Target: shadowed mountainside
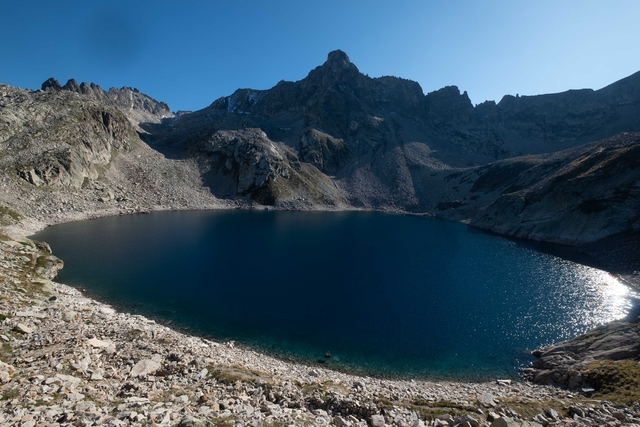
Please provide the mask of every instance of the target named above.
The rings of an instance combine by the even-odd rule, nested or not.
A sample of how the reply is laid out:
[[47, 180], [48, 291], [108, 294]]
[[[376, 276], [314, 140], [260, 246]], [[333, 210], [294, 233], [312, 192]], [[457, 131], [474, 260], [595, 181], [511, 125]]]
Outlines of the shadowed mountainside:
[[[425, 95], [418, 83], [395, 77], [371, 78], [361, 73], [342, 50], [329, 53], [327, 61], [298, 82], [280, 82], [269, 90], [240, 89], [197, 112], [173, 115], [167, 105], [130, 88], [102, 90], [98, 85], [68, 81], [63, 87], [53, 78], [43, 83], [41, 91], [27, 92], [4, 86], [1, 137], [6, 154], [1, 163], [8, 176], [21, 183], [20, 190], [29, 193], [31, 186], [52, 190], [97, 188], [109, 197], [98, 197], [119, 210], [118, 199], [136, 202], [143, 197], [133, 191], [145, 187], [145, 210], [185, 198], [172, 196], [188, 186], [214, 204], [267, 205], [292, 209], [333, 209], [356, 208], [411, 212], [457, 220], [506, 235], [576, 245], [638, 232], [638, 172], [637, 161], [640, 125], [640, 72], [597, 91], [585, 89], [538, 96], [505, 96], [498, 104], [490, 101], [475, 106], [453, 85]], [[156, 156], [152, 162], [148, 154], [131, 156], [131, 147], [141, 147]], [[7, 205], [16, 208], [21, 204], [8, 198]], [[124, 175], [128, 190], [121, 189]]]

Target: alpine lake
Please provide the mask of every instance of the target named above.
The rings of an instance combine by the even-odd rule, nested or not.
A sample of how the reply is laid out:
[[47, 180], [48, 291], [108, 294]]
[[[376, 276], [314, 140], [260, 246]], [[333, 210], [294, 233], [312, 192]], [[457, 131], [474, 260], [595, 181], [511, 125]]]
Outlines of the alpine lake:
[[104, 218], [52, 226], [31, 237], [48, 243], [66, 265], [55, 280], [84, 290], [91, 296], [126, 311], [141, 314], [215, 340], [231, 340], [261, 352], [306, 363], [377, 376], [476, 380], [518, 377], [520, 369], [532, 361], [531, 350], [579, 335], [594, 327], [625, 316], [638, 305], [639, 295], [606, 271], [589, 266], [560, 247], [538, 245], [492, 235], [462, 224], [414, 216], [364, 212], [301, 212], [248, 210], [165, 212]]

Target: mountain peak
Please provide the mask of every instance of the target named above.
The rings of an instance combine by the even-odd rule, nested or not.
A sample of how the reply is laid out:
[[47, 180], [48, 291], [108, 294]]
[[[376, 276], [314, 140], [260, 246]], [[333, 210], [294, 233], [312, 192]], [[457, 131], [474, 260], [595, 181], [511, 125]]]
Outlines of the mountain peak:
[[350, 60], [346, 53], [340, 50], [336, 50], [329, 53], [326, 61], [322, 66], [318, 67], [311, 72], [309, 76], [315, 76], [315, 78], [319, 78], [326, 82], [351, 81], [358, 78], [359, 74], [360, 74], [358, 69]]
[[327, 59], [326, 64], [335, 64], [345, 66], [345, 67], [352, 63], [346, 53], [339, 49], [329, 52]]

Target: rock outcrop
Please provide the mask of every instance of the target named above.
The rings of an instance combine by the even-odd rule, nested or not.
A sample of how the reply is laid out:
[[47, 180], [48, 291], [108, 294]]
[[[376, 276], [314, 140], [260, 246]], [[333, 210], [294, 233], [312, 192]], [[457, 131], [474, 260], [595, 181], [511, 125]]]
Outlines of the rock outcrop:
[[583, 335], [543, 349], [537, 350], [533, 353], [538, 359], [525, 371], [528, 378], [537, 383], [544, 384], [559, 384], [573, 389], [590, 388], [594, 385], [587, 372], [590, 365], [598, 361], [609, 361], [613, 362], [625, 360], [637, 361], [640, 357], [640, 318], [632, 322], [624, 321], [617, 321], [596, 328]]
[[131, 142], [138, 139], [136, 131], [121, 111], [114, 107], [61, 90], [50, 90], [43, 92], [25, 94], [13, 89], [4, 98], [3, 108], [0, 112], [0, 120], [4, 124], [0, 130], [0, 142], [6, 155], [0, 162], [1, 167], [7, 170], [13, 169], [20, 178], [35, 186], [80, 188], [86, 179], [98, 179], [100, 168], [108, 165], [112, 158], [113, 153], [129, 150]]
[[556, 154], [536, 165], [540, 171], [533, 181], [523, 187], [517, 185], [521, 174], [532, 174], [532, 168], [515, 168], [510, 174], [503, 162], [492, 166], [474, 183], [478, 187], [489, 184], [481, 182], [493, 175], [500, 179], [502, 185], [508, 184], [512, 187], [506, 190], [491, 204], [472, 220], [472, 225], [499, 233], [528, 239], [553, 242], [572, 245], [593, 242], [613, 235], [640, 231], [640, 133], [620, 135], [610, 139]]

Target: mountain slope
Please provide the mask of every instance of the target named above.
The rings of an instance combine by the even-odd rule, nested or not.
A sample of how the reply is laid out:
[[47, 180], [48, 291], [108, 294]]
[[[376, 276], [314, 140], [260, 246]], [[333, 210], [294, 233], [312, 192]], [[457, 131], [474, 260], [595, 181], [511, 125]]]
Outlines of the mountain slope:
[[374, 209], [417, 213], [462, 221], [503, 234], [578, 245], [638, 230], [638, 135], [631, 131], [640, 131], [640, 72], [600, 90], [581, 90], [538, 96], [506, 96], [498, 103], [488, 102], [475, 106], [453, 85], [425, 95], [417, 83], [396, 77], [371, 78], [361, 73], [343, 51], [330, 52], [326, 62], [295, 83], [282, 81], [269, 90], [240, 89], [199, 111], [174, 115], [165, 104], [129, 88], [102, 90], [98, 85], [68, 81], [63, 87], [52, 78], [43, 84], [41, 91], [29, 92], [3, 86], [0, 138], [5, 155], [0, 161], [5, 180], [22, 195], [19, 199], [7, 195], [2, 203], [23, 213], [24, 198], [41, 200], [44, 194], [57, 211], [70, 209], [55, 201], [58, 193], [78, 192], [81, 196], [67, 195], [68, 200], [93, 198], [91, 209], [130, 210], [197, 206], [266, 205], [289, 209]]

